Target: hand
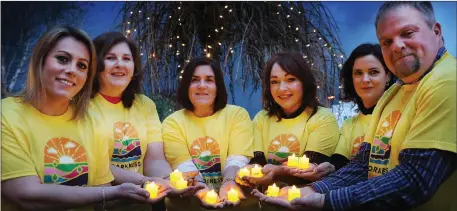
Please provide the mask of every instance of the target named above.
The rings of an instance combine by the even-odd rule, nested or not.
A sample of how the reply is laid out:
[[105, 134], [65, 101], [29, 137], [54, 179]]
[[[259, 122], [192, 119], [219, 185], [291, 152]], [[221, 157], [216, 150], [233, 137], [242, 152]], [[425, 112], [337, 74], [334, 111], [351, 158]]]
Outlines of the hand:
[[270, 164], [266, 164], [262, 169], [263, 176], [258, 178], [256, 177], [244, 177], [244, 180], [253, 185], [268, 185], [272, 183], [276, 174], [276, 172], [281, 170], [279, 166], [277, 166]]
[[215, 204], [210, 204], [206, 203], [205, 199], [206, 193], [210, 191], [210, 188], [206, 185], [204, 186], [206, 187], [198, 191], [197, 192], [195, 195], [201, 202], [201, 206], [207, 209], [215, 209], [222, 208], [224, 207], [224, 203], [221, 201], [219, 196], [218, 196]]
[[171, 188], [171, 192], [167, 195], [170, 197], [179, 197], [184, 198], [182, 197], [187, 197], [195, 195], [196, 192], [200, 190], [205, 188], [207, 186], [205, 186], [201, 184], [197, 184], [193, 186], [188, 186], [188, 187], [183, 189], [179, 189]]
[[320, 210], [323, 208], [325, 199], [325, 195], [324, 194], [316, 193], [311, 193], [301, 198], [297, 198], [291, 201], [290, 204], [295, 207], [299, 207], [299, 209], [305, 210], [303, 209], [310, 210]]
[[[295, 199], [290, 202], [288, 200], [288, 190], [292, 187], [288, 186], [281, 189], [277, 197], [269, 197], [257, 190], [253, 190], [251, 194], [257, 197], [261, 201], [274, 205], [286, 208], [292, 210], [304, 210], [304, 209], [308, 210], [312, 208], [311, 210], [318, 209], [322, 209], [324, 201], [324, 194], [315, 193], [311, 187], [305, 187], [300, 189], [301, 193], [301, 198]], [[302, 201], [305, 197], [307, 199]], [[311, 196], [308, 198], [306, 197]]]
[[[225, 202], [225, 206], [226, 205], [236, 206], [240, 204], [241, 200], [245, 200], [246, 198], [243, 192], [238, 184], [233, 181], [226, 181], [221, 187], [219, 191], [219, 196], [221, 200], [221, 201]], [[236, 202], [232, 202], [228, 201], [228, 190], [229, 192], [232, 187], [238, 194], [239, 200]]]
[[310, 168], [306, 169], [290, 169], [289, 171], [293, 176], [312, 181], [317, 181], [335, 171], [335, 167], [327, 161], [316, 166], [314, 164], [310, 164]]
[[123, 183], [123, 184], [116, 186], [114, 186], [115, 190], [114, 190], [118, 197], [122, 199], [128, 199], [143, 203], [155, 203], [161, 200], [168, 194], [169, 190], [163, 189], [164, 188], [158, 190], [158, 196], [155, 198], [150, 198], [150, 194], [146, 190], [142, 188], [138, 185], [135, 185], [131, 183]]

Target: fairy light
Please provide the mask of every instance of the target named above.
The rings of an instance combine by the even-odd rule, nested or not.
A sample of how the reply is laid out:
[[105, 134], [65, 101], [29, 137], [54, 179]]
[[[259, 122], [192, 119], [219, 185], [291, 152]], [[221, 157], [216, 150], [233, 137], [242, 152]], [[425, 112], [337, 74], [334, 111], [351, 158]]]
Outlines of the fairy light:
[[233, 53], [235, 51], [232, 50], [229, 52]]
[[179, 64], [178, 67], [179, 68], [182, 66]]
[[139, 55], [143, 56], [145, 54], [142, 53]]
[[232, 10], [232, 9], [230, 9], [229, 11], [231, 14]]
[[278, 7], [281, 7], [281, 4], [278, 4]]
[[325, 48], [327, 45], [327, 43], [325, 43], [324, 46]]
[[215, 29], [215, 32], [219, 32], [219, 30], [217, 29]]
[[299, 27], [296, 27], [296, 31], [300, 30], [299, 29]]
[[138, 30], [134, 29], [134, 33], [135, 32]]
[[208, 58], [212, 56], [210, 55], [212, 54], [208, 53], [206, 55]]
[[287, 18], [291, 17], [289, 16], [291, 15], [287, 15]]
[[300, 41], [298, 40], [300, 39], [295, 39], [296, 42]]
[[232, 50], [232, 47], [228, 48], [231, 50]]
[[210, 45], [206, 46], [210, 49], [212, 49], [212, 46]]
[[178, 56], [181, 54], [179, 52], [175, 54]]
[[320, 86], [317, 86], [317, 89], [320, 89]]
[[170, 20], [172, 17], [173, 16], [169, 16]]
[[314, 29], [313, 31], [315, 34], [316, 30], [316, 29]]
[[150, 20], [150, 17], [147, 17], [147, 20]]
[[223, 28], [225, 27], [221, 26], [221, 30], [225, 29]]
[[299, 14], [301, 14], [300, 10], [298, 13]]
[[131, 14], [133, 14], [132, 10], [130, 13]]
[[183, 24], [179, 23], [180, 26]]
[[185, 71], [183, 70], [180, 72], [183, 73]]
[[179, 76], [180, 79], [182, 79], [182, 76]]
[[228, 5], [225, 5], [225, 9], [229, 8], [228, 7]]
[[222, 15], [219, 16], [222, 20], [223, 16]]
[[179, 36], [175, 37], [178, 39], [181, 37]]
[[184, 43], [181, 44], [183, 47], [186, 46]]
[[129, 30], [125, 31], [129, 34], [131, 33], [131, 30]]
[[132, 24], [129, 22], [127, 22], [127, 24]]
[[171, 49], [172, 45], [172, 44], [170, 44], [169, 46]]
[[342, 66], [342, 64], [340, 64], [337, 66], [341, 68]]
[[208, 50], [204, 49], [204, 53], [205, 52]]
[[178, 10], [182, 9], [180, 8], [182, 7], [178, 7]]
[[306, 55], [302, 58], [306, 59], [308, 57]]
[[319, 40], [322, 40], [321, 36], [320, 38], [319, 36]]
[[218, 44], [220, 47], [222, 45], [219, 41]]
[[290, 24], [288, 27], [291, 28]]
[[343, 87], [341, 86], [337, 87], [340, 89]]
[[275, 14], [279, 15], [281, 13], [278, 12]]
[[139, 13], [141, 13], [141, 10], [139, 10]]
[[184, 62], [188, 63], [191, 61], [189, 60], [187, 60]]
[[208, 35], [208, 38], [212, 37], [210, 36], [212, 35]]
[[343, 58], [343, 55], [341, 55], [340, 58]]
[[306, 47], [310, 47], [310, 44], [307, 44]]

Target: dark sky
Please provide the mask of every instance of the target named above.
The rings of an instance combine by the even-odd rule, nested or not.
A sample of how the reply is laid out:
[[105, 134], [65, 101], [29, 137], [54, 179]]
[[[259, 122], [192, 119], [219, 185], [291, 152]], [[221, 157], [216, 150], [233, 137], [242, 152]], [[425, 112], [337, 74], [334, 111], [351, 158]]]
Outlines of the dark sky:
[[[349, 55], [352, 50], [361, 43], [368, 42], [376, 43], [377, 41], [375, 33], [374, 22], [377, 10], [383, 2], [323, 2], [324, 5], [328, 7], [339, 27], [339, 37], [346, 55]], [[116, 19], [122, 6], [123, 2], [93, 2], [94, 6], [90, 8], [83, 22], [82, 27], [92, 38], [104, 32], [114, 30], [115, 25], [119, 23], [120, 19]], [[457, 6], [457, 2], [433, 2], [437, 21], [441, 23], [446, 47], [452, 55], [456, 56], [456, 31], [457, 25], [456, 20]], [[261, 95], [260, 91], [255, 93], [250, 100], [247, 96], [249, 93], [242, 93], [241, 88], [236, 86], [235, 93], [237, 104], [247, 109], [252, 118], [261, 108]]]

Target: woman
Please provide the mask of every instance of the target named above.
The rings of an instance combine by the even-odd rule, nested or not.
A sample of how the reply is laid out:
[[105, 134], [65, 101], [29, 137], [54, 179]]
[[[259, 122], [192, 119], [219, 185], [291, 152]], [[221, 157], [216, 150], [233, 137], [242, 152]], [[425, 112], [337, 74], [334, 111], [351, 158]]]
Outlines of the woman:
[[155, 202], [150, 200], [148, 192], [135, 185], [128, 183], [112, 187], [108, 184], [114, 179], [109, 169], [106, 141], [97, 131], [99, 123], [92, 117], [96, 114], [87, 114], [86, 109], [89, 102], [92, 83], [95, 73], [96, 57], [94, 47], [90, 39], [83, 31], [67, 26], [57, 26], [42, 35], [35, 45], [30, 61], [28, 76], [25, 89], [20, 97], [12, 97], [2, 100], [2, 169], [2, 208], [6, 210], [59, 210], [75, 208], [86, 208], [92, 210], [95, 204], [99, 204], [104, 209], [108, 207], [107, 202], [116, 199], [131, 199], [143, 202]]
[[[340, 138], [336, 149], [329, 162], [322, 163], [317, 168], [306, 171], [297, 171], [293, 174], [298, 177], [314, 181], [318, 180], [325, 176], [342, 167], [355, 157], [364, 138], [364, 136], [369, 126], [372, 112], [378, 101], [386, 90], [393, 84], [396, 78], [389, 71], [383, 59], [381, 49], [379, 44], [362, 44], [355, 48], [343, 66], [340, 76], [340, 80], [343, 85], [342, 101], [353, 102], [358, 106], [359, 113], [353, 117], [345, 120], [342, 125]], [[291, 205], [280, 197], [276, 199], [270, 198], [255, 190], [255, 194], [260, 200], [286, 207]], [[282, 188], [279, 194], [285, 197], [290, 186]]]
[[395, 81], [390, 79], [395, 78], [389, 71], [383, 59], [380, 44], [362, 44], [355, 48], [348, 59], [343, 66], [340, 76], [340, 80], [343, 85], [343, 93], [341, 93], [341, 99], [346, 102], [352, 102], [356, 104], [359, 112], [358, 114], [344, 121], [341, 128], [340, 138], [336, 149], [329, 162], [322, 163], [315, 169], [310, 169], [303, 171], [298, 171], [294, 172], [295, 176], [315, 181], [342, 167], [348, 163], [357, 153], [363, 140], [371, 119], [371, 115], [375, 106], [383, 94]]
[[[227, 205], [238, 205], [240, 202], [232, 203], [227, 201], [227, 192], [232, 188], [239, 193], [241, 199], [246, 198], [240, 188], [234, 181], [238, 169], [247, 164], [252, 153], [252, 144], [253, 138], [251, 121], [247, 111], [239, 106], [227, 105], [227, 94], [222, 73], [219, 66], [209, 58], [195, 58], [186, 66], [181, 79], [177, 93], [177, 98], [184, 109], [175, 112], [166, 118], [163, 123], [163, 137], [165, 148], [165, 155], [172, 166], [182, 172], [199, 171], [197, 179], [205, 188], [196, 193], [199, 201], [191, 200], [171, 200], [167, 205], [167, 210], [199, 210], [199, 203], [208, 208], [221, 208]], [[206, 193], [212, 189], [219, 194], [218, 202], [214, 204], [208, 204], [204, 200]]]
[[310, 68], [299, 53], [286, 52], [288, 53], [278, 53], [271, 57], [265, 68], [263, 79], [263, 105], [264, 109], [257, 114], [253, 121], [255, 138], [254, 138], [256, 161], [267, 158], [263, 170], [264, 176], [260, 178], [247, 177], [243, 180], [252, 185], [270, 185], [275, 181], [276, 185], [283, 186], [292, 183], [296, 185], [307, 183], [299, 180], [289, 173], [289, 167], [281, 167], [293, 153], [297, 156], [306, 155], [310, 160], [310, 166], [329, 161], [337, 145], [339, 132], [335, 116], [327, 109], [320, 106], [317, 99], [317, 85]]
[[[142, 75], [141, 60], [139, 50], [136, 44], [119, 32], [108, 32], [98, 36], [93, 40], [97, 54], [98, 60], [97, 72], [93, 85], [92, 98], [90, 106], [92, 111], [101, 115], [106, 134], [110, 137], [109, 144], [109, 152], [111, 159], [111, 170], [114, 176], [113, 184], [120, 184], [128, 182], [140, 185], [147, 181], [152, 181], [169, 189], [168, 181], [163, 179], [171, 173], [171, 168], [164, 156], [161, 132], [161, 125], [155, 105], [153, 101], [140, 93]], [[152, 206], [143, 204], [133, 204], [128, 207], [122, 206], [116, 207], [121, 210], [150, 210]], [[194, 188], [190, 187], [186, 191]]]

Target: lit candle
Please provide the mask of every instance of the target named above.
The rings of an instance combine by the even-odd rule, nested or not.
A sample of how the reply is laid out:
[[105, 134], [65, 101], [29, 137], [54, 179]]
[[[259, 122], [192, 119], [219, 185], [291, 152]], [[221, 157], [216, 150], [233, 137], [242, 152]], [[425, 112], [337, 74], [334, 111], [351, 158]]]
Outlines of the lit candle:
[[181, 172], [177, 169], [173, 171], [170, 175], [170, 180], [172, 185], [175, 186], [175, 182], [179, 180], [179, 179], [183, 177], [182, 174], [182, 172]]
[[211, 204], [216, 204], [217, 200], [217, 195], [214, 190], [210, 190], [210, 191], [206, 193], [205, 200], [206, 203]]
[[295, 154], [291, 155], [293, 156], [288, 156], [287, 166], [290, 167], [297, 167], [298, 165], [298, 157], [295, 156]]
[[238, 173], [239, 178], [241, 179], [245, 176], [250, 176], [250, 173], [249, 168], [248, 170], [245, 166], [244, 168], [240, 169]]
[[144, 188], [149, 192], [150, 196], [150, 198], [157, 198], [158, 193], [158, 189], [159, 187], [153, 182], [146, 182]]
[[263, 176], [262, 172], [262, 168], [258, 165], [256, 164], [251, 170], [251, 176], [254, 177], [261, 177]]
[[303, 157], [300, 157], [298, 163], [298, 168], [302, 169], [306, 169], [309, 168], [309, 158], [306, 157], [306, 155], [303, 155]]
[[272, 197], [278, 197], [279, 193], [279, 187], [276, 186], [275, 183], [272, 185], [268, 186], [267, 192], [267, 196]]
[[185, 189], [187, 186], [187, 180], [184, 180], [182, 176], [180, 179], [176, 181], [176, 189]]
[[300, 190], [301, 189], [297, 189], [295, 185], [290, 189], [288, 191], [288, 200], [291, 201], [296, 198], [300, 198], [301, 195]]
[[231, 188], [229, 192], [228, 190], [228, 201], [232, 202], [236, 202], [239, 201], [238, 193], [232, 188]]

